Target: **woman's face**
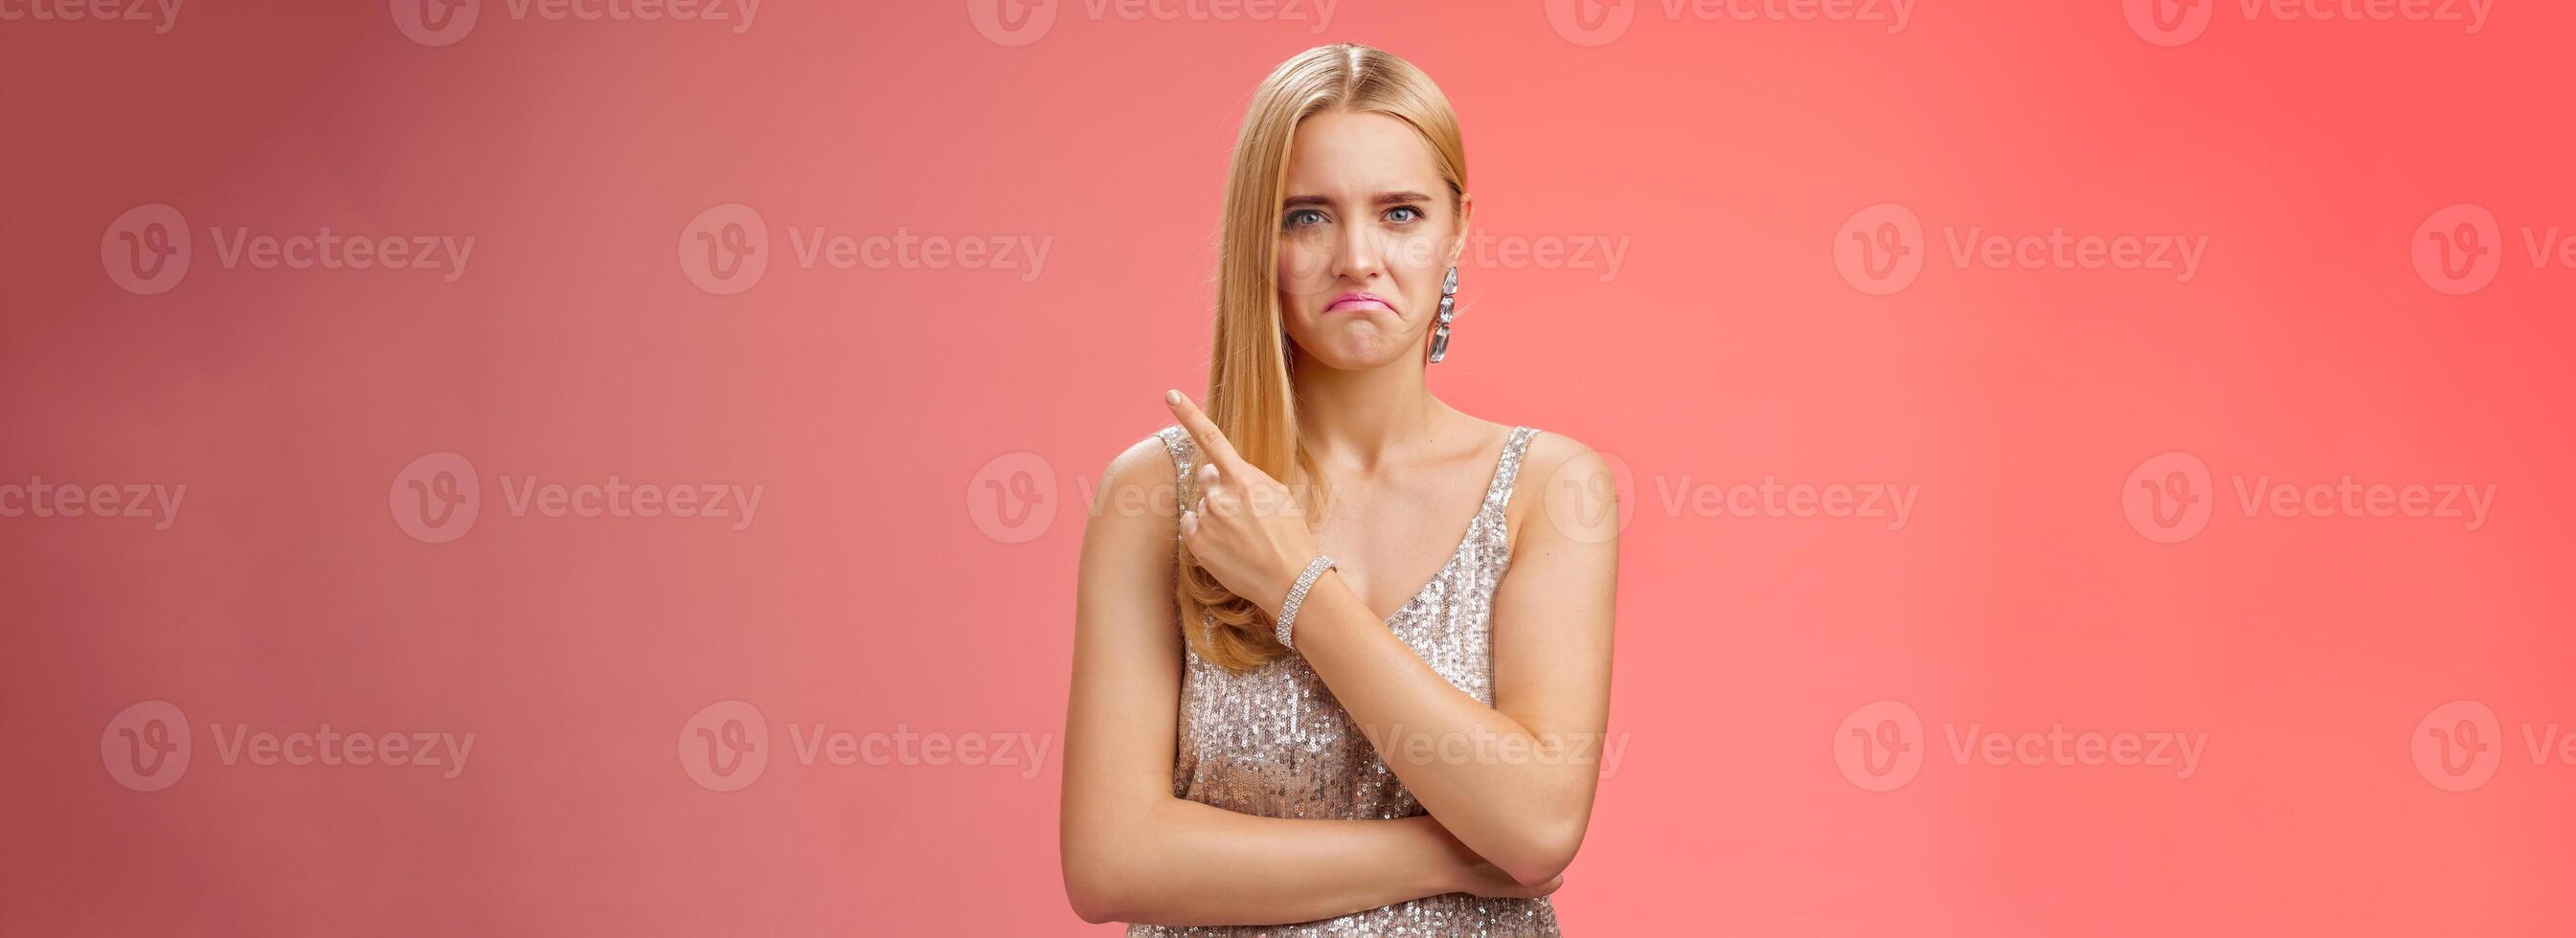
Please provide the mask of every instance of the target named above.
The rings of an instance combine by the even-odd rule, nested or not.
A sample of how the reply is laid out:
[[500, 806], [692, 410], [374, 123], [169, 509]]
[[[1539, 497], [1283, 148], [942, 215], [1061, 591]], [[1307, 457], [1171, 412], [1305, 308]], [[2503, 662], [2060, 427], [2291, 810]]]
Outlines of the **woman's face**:
[[1278, 280], [1285, 326], [1299, 353], [1335, 369], [1366, 370], [1421, 353], [1436, 322], [1443, 277], [1460, 253], [1472, 204], [1463, 198], [1454, 209], [1430, 145], [1407, 122], [1374, 112], [1328, 111], [1306, 117], [1297, 130], [1289, 158], [1278, 232]]

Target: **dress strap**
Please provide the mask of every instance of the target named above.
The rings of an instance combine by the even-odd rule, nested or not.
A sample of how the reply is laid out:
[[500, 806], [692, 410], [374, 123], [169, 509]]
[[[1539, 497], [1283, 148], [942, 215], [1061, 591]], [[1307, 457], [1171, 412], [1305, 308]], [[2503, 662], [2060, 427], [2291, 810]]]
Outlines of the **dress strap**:
[[1164, 443], [1173, 461], [1176, 471], [1176, 504], [1187, 505], [1193, 501], [1198, 454], [1195, 440], [1184, 427], [1176, 423], [1159, 430], [1156, 434]]
[[1529, 426], [1517, 426], [1511, 431], [1497, 465], [1479, 516], [1490, 523], [1500, 522], [1513, 492], [1519, 467], [1529, 442], [1541, 431]]

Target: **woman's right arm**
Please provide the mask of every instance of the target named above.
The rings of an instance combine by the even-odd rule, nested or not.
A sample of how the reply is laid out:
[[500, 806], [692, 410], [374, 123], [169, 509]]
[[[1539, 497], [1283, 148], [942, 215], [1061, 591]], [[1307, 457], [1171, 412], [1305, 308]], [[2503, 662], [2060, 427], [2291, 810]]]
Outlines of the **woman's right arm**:
[[1557, 886], [1523, 887], [1467, 850], [1428, 816], [1391, 820], [1276, 819], [1242, 814], [1173, 796], [1172, 776], [1183, 649], [1174, 607], [1175, 469], [1161, 439], [1148, 437], [1112, 461], [1092, 502], [1081, 553], [1060, 820], [1061, 857], [1069, 900], [1084, 921], [1182, 925], [1274, 924], [1321, 919], [1452, 891], [1497, 896], [1543, 896]]

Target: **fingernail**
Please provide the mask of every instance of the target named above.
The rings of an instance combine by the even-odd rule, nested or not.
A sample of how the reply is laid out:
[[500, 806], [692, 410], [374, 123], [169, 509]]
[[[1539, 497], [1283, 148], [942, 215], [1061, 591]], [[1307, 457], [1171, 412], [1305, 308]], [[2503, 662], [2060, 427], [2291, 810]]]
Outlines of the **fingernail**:
[[1176, 389], [1169, 389], [1165, 395], [1167, 403], [1176, 405], [1182, 402], [1183, 398], [1180, 392]]

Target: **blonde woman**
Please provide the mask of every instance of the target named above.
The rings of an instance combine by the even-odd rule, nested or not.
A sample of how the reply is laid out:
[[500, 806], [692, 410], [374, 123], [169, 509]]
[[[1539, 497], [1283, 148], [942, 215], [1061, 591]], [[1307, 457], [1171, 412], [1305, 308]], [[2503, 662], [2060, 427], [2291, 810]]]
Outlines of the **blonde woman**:
[[1459, 129], [1442, 92], [1415, 67], [1378, 49], [1346, 44], [1314, 48], [1283, 63], [1258, 87], [1238, 140], [1226, 193], [1207, 407], [1167, 394], [1173, 425], [1133, 445], [1108, 466], [1083, 540], [1062, 801], [1061, 852], [1069, 899], [1087, 922], [1128, 921], [1130, 935], [1558, 935], [1551, 900], [1588, 827], [1609, 700], [1618, 510], [1602, 458], [1567, 436], [1473, 418], [1430, 394], [1425, 372], [1450, 353], [1456, 270], [1473, 210]]

